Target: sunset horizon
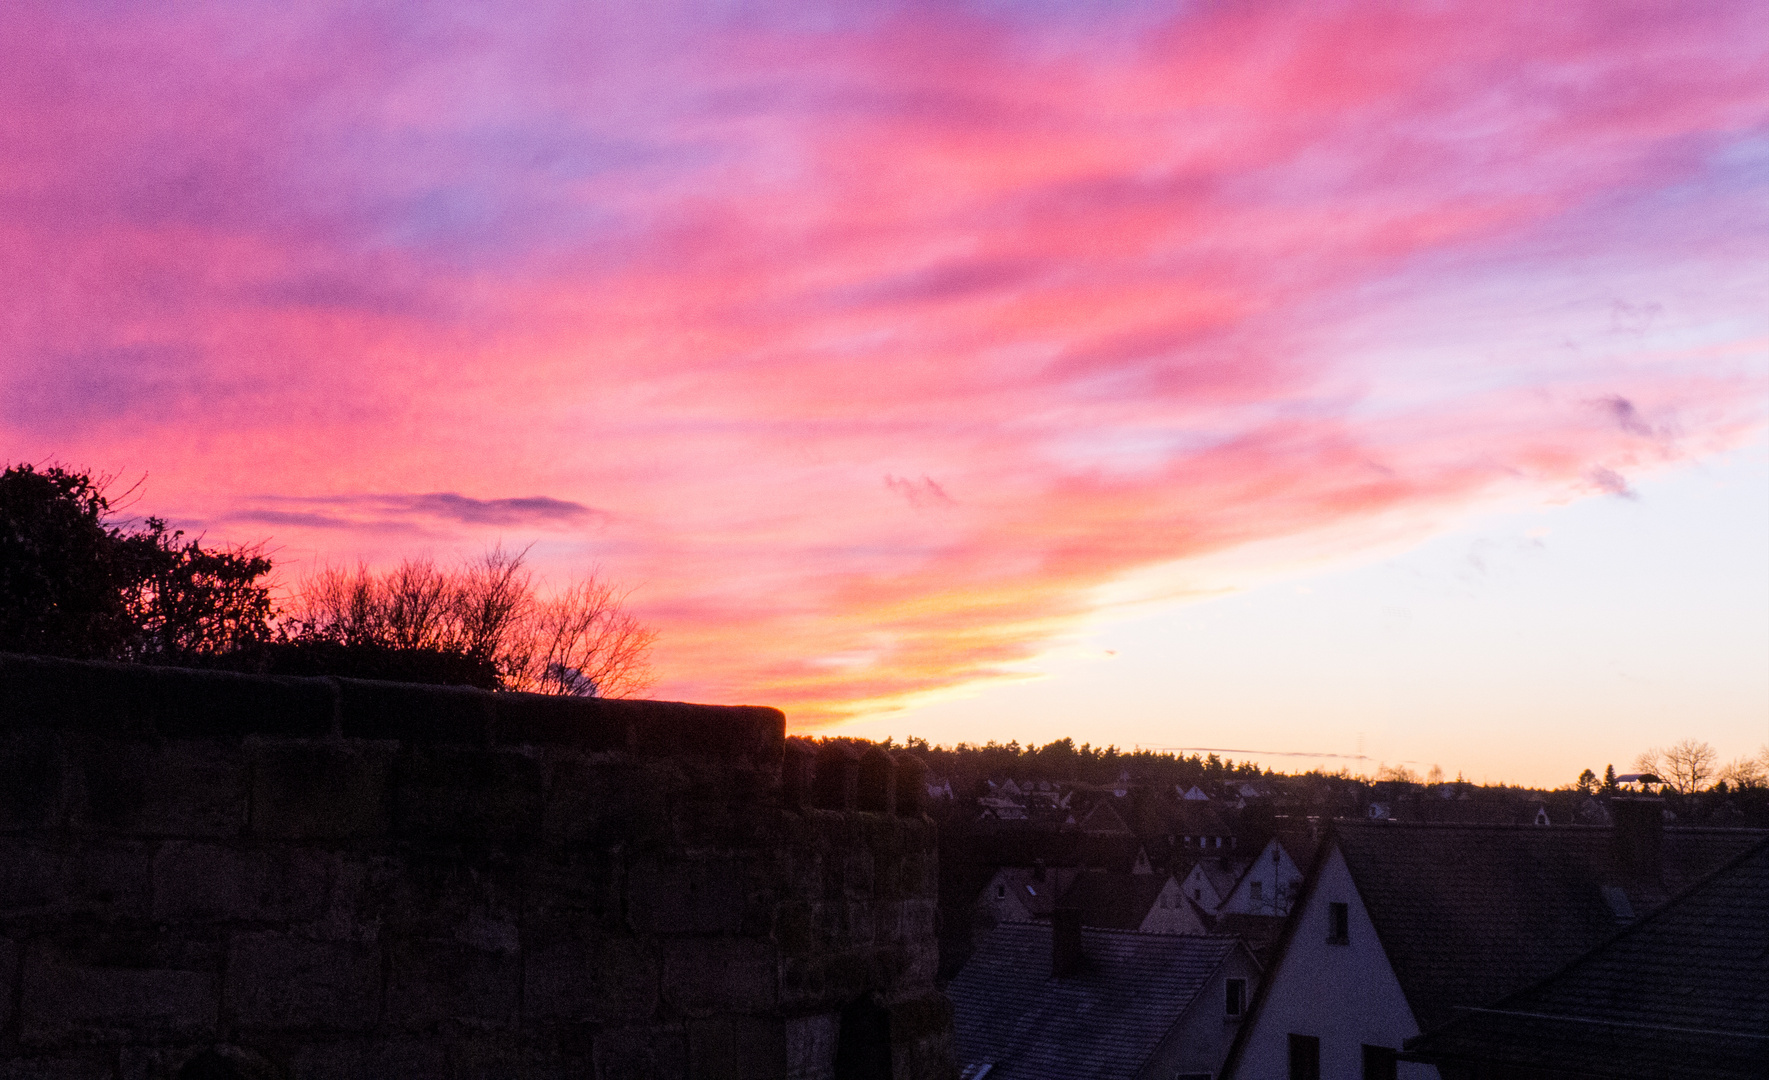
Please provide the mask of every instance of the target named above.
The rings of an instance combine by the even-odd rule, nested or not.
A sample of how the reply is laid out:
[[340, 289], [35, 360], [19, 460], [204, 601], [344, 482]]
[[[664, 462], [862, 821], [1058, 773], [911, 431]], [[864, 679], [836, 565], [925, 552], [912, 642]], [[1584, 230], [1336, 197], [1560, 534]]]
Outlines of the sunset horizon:
[[545, 591], [597, 573], [656, 636], [652, 698], [780, 707], [792, 734], [1211, 751], [1285, 771], [1406, 769], [1552, 789], [1686, 737], [1708, 741], [1726, 762], [1769, 747], [1769, 7], [1617, 5], [977, 4], [534, 6], [496, 15], [473, 7], [10, 4], [0, 15], [0, 226], [1, 464], [58, 464], [111, 477], [124, 517], [156, 516], [209, 544], [265, 544], [284, 598], [317, 571], [522, 550]]

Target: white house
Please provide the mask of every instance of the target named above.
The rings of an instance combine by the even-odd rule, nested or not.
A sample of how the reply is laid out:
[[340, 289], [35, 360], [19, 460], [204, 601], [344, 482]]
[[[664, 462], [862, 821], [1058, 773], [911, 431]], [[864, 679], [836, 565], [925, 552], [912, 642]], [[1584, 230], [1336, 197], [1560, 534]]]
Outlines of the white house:
[[1360, 1080], [1378, 1077], [1437, 1077], [1435, 1067], [1394, 1062], [1394, 1055], [1419, 1028], [1337, 844], [1330, 844], [1270, 974], [1263, 996], [1225, 1076], [1271, 1080], [1296, 1077], [1318, 1080]]
[[1274, 916], [1287, 915], [1303, 883], [1304, 873], [1275, 837], [1247, 867], [1216, 909], [1220, 913], [1250, 914]]
[[1215, 914], [1231, 892], [1245, 864], [1236, 864], [1220, 858], [1211, 857], [1198, 860], [1181, 881], [1180, 886], [1182, 892], [1206, 912]]
[[1144, 920], [1138, 928], [1143, 933], [1198, 934], [1206, 933], [1207, 929], [1199, 908], [1185, 896], [1177, 879], [1169, 876]]

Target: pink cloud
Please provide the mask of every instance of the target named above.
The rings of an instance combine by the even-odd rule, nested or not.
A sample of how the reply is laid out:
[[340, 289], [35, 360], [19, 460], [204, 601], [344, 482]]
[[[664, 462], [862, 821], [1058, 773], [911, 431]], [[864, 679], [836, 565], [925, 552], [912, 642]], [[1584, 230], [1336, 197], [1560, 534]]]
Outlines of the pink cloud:
[[1769, 80], [1755, 47], [1769, 32], [1760, 4], [1710, 4], [1694, 12], [1598, 3], [1391, 9], [1245, 4], [1198, 10], [1003, 11], [962, 5], [776, 6], [718, 20], [685, 8], [602, 12], [565, 4], [487, 20], [468, 5], [415, 16], [398, 7], [104, 9], [12, 4], [0, 16], [0, 296], [0, 450], [149, 474], [148, 502], [219, 536], [273, 536], [287, 560], [344, 560], [539, 538], [535, 557], [558, 578], [598, 562], [663, 631], [659, 660], [672, 695], [774, 702], [809, 724], [1005, 670], [1086, 613], [1093, 590], [1143, 569], [1256, 541], [1407, 516], [1423, 521], [1503, 492], [1598, 493], [1761, 428], [1763, 315], [1748, 303], [1769, 225], [1753, 165], [1769, 137]]

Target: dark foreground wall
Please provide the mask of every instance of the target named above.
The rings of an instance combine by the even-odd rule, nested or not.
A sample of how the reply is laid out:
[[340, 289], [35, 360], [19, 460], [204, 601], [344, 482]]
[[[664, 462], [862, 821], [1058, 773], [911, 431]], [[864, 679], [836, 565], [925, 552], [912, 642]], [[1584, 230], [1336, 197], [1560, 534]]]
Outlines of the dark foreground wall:
[[773, 709], [551, 698], [346, 680], [273, 678], [0, 656], [0, 1078], [423, 1077], [949, 1077], [951, 1010], [934, 988], [935, 836], [904, 783], [905, 812], [894, 806], [896, 761], [809, 760]]

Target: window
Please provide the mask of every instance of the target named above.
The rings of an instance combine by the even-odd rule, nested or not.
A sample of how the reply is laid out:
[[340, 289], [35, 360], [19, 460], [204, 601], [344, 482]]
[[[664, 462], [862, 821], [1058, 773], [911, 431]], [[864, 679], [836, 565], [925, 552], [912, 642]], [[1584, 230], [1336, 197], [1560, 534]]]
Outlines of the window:
[[1193, 892], [1193, 899], [1201, 902], [1201, 887], [1194, 887]]
[[1289, 1080], [1320, 1080], [1320, 1041], [1318, 1037], [1306, 1035], [1288, 1034], [1288, 1072]]
[[1396, 1050], [1387, 1047], [1364, 1044], [1362, 1048], [1362, 1072], [1363, 1080], [1397, 1080], [1398, 1068]]
[[1244, 1013], [1246, 1006], [1246, 979], [1227, 979], [1226, 984], [1226, 991], [1225, 1012], [1228, 1017], [1239, 1017]]
[[996, 890], [996, 899], [1005, 899], [1007, 891], [1005, 885], [997, 885]]
[[1341, 902], [1330, 902], [1328, 906], [1329, 922], [1329, 929], [1327, 941], [1330, 944], [1344, 945], [1349, 944], [1349, 927], [1348, 904]]

